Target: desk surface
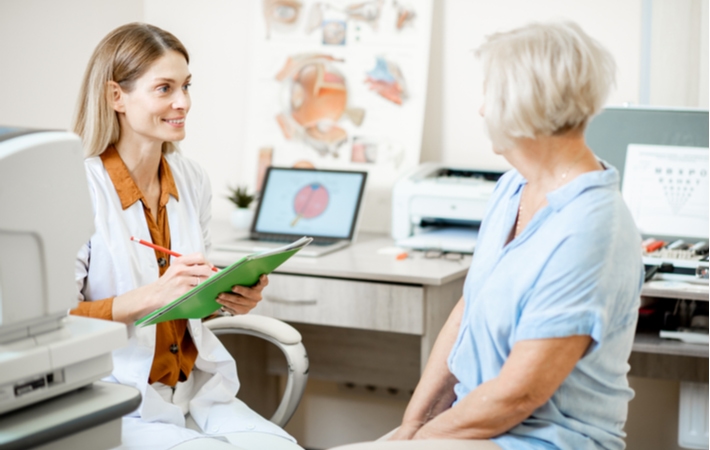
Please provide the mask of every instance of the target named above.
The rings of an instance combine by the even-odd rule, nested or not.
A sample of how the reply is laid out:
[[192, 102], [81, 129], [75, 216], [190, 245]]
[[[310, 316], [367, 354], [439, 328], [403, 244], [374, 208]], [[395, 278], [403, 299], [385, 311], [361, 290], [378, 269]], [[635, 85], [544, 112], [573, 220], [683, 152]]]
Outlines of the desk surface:
[[[362, 233], [352, 245], [344, 249], [319, 257], [294, 257], [282, 265], [276, 272], [290, 274], [407, 284], [440, 286], [466, 276], [471, 260], [470, 255], [460, 261], [451, 261], [443, 259], [426, 259], [422, 252], [413, 252], [407, 260], [397, 261], [394, 254], [381, 254], [380, 249], [393, 247], [394, 243], [390, 236]], [[672, 340], [662, 339], [656, 334], [641, 334], [636, 336], [633, 350], [636, 352], [708, 358], [708, 345], [688, 344]], [[652, 281], [645, 284], [642, 292], [643, 296], [687, 299], [708, 301], [708, 285], [689, 284], [663, 281]], [[234, 230], [227, 222], [213, 225], [213, 246], [220, 242], [246, 237], [246, 233]], [[213, 263], [220, 266], [228, 265], [247, 254], [213, 250], [211, 257]]]
[[708, 345], [687, 343], [677, 340], [661, 338], [658, 332], [637, 332], [632, 349], [635, 352], [665, 355], [685, 356], [701, 358], [708, 358], [709, 349]]
[[674, 281], [656, 280], [652, 280], [645, 283], [641, 295], [650, 297], [673, 298], [692, 300], [700, 300], [709, 301], [709, 293], [708, 284], [685, 283]]
[[[353, 244], [343, 249], [318, 257], [304, 257], [294, 256], [275, 271], [279, 273], [314, 276], [420, 285], [443, 285], [466, 276], [471, 260], [471, 256], [465, 256], [463, 260], [453, 261], [441, 258], [433, 259], [425, 258], [423, 252], [411, 252], [409, 258], [401, 261], [396, 259], [394, 254], [382, 254], [380, 250], [394, 247], [394, 241], [389, 237], [384, 235], [361, 233]], [[245, 237], [247, 235], [235, 230], [227, 223], [216, 222], [212, 229], [213, 250], [210, 256], [211, 262], [218, 266], [227, 266], [248, 253], [217, 250], [218, 244]]]
[[[294, 274], [363, 280], [425, 285], [441, 285], [466, 276], [471, 262], [471, 256], [466, 256], [463, 260], [453, 261], [442, 259], [425, 259], [423, 252], [410, 252], [410, 257], [402, 261], [396, 260], [395, 254], [382, 254], [380, 250], [394, 247], [394, 242], [389, 236], [381, 234], [361, 233], [352, 245], [341, 250], [319, 257], [301, 257], [295, 256], [281, 266], [276, 272]], [[702, 285], [663, 281], [650, 281], [644, 285], [642, 296], [689, 299], [709, 301], [709, 293], [708, 284]], [[246, 237], [247, 233], [234, 230], [228, 222], [214, 222], [212, 230], [213, 249], [221, 243]], [[212, 263], [222, 267], [228, 265], [247, 254], [214, 249], [211, 255]]]

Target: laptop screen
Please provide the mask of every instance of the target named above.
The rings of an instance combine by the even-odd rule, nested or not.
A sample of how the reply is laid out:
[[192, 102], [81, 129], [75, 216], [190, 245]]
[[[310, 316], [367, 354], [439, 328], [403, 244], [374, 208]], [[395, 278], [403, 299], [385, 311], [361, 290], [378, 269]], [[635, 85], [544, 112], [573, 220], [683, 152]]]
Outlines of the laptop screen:
[[270, 167], [266, 174], [261, 197], [251, 233], [267, 234], [307, 235], [311, 236], [346, 239], [352, 239], [364, 188], [367, 172], [362, 172]]

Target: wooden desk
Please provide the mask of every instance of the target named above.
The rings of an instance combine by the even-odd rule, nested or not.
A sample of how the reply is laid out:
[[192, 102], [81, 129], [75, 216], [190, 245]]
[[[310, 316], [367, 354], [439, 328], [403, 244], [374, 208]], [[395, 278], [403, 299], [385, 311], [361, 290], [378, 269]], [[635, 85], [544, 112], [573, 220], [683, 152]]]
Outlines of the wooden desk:
[[[420, 251], [407, 260], [399, 261], [392, 254], [380, 254], [379, 250], [394, 245], [388, 236], [363, 234], [348, 248], [317, 258], [293, 257], [270, 276], [271, 283], [264, 295], [264, 301], [253, 311], [289, 322], [301, 332], [311, 363], [311, 376], [334, 381], [411, 389], [415, 386], [438, 334], [450, 312], [462, 294], [464, 280], [470, 264], [470, 257], [457, 261], [426, 259]], [[638, 334], [636, 338], [630, 360], [631, 375], [687, 381], [708, 382], [708, 346], [682, 343], [659, 338], [657, 334]], [[669, 289], [667, 283], [650, 282], [644, 287], [642, 295], [647, 296], [701, 300], [709, 300], [707, 287]], [[214, 244], [239, 237], [238, 233], [222, 222], [213, 229]], [[211, 259], [215, 265], [229, 265], [244, 254], [214, 250]]]
[[[254, 313], [270, 316], [289, 322], [300, 331], [309, 354], [311, 376], [334, 381], [414, 389], [439, 332], [453, 307], [462, 295], [464, 279], [470, 264], [470, 255], [459, 261], [440, 259], [426, 259], [420, 251], [401, 262], [392, 254], [380, 254], [379, 250], [394, 245], [391, 239], [381, 235], [361, 234], [352, 246], [317, 258], [294, 256], [270, 276], [270, 284]], [[217, 266], [229, 265], [244, 254], [216, 250], [218, 243], [238, 238], [240, 234], [221, 223], [213, 229], [214, 250], [209, 258]]]
[[[708, 345], [684, 343], [680, 341], [660, 338], [657, 331], [652, 332], [637, 332], [629, 361], [631, 368], [629, 375], [648, 378], [708, 383]], [[660, 280], [651, 280], [645, 284], [642, 290], [642, 297], [650, 297], [658, 299], [703, 301], [708, 302], [708, 285], [672, 282]]]

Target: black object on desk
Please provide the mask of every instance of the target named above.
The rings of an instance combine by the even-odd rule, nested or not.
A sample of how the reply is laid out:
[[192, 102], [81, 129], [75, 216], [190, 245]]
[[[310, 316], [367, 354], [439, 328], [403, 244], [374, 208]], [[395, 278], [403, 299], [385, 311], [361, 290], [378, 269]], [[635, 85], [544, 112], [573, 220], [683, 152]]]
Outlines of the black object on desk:
[[659, 272], [664, 273], [672, 273], [676, 270], [673, 264], [667, 263], [663, 263], [659, 265], [645, 265], [645, 273], [644, 282], [647, 282], [652, 279], [655, 274]]

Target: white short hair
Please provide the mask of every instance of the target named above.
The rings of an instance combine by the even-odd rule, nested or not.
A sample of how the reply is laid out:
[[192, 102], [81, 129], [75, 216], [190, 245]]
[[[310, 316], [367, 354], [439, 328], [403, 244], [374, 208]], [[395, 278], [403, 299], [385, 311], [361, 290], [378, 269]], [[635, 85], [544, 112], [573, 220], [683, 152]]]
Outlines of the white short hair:
[[491, 35], [475, 53], [484, 64], [484, 105], [486, 128], [495, 148], [503, 150], [513, 147], [516, 139], [559, 134], [575, 129], [583, 130], [588, 120], [602, 108], [614, 83], [616, 65], [612, 56], [603, 46], [584, 32], [577, 24], [570, 22], [535, 23], [506, 32]]

